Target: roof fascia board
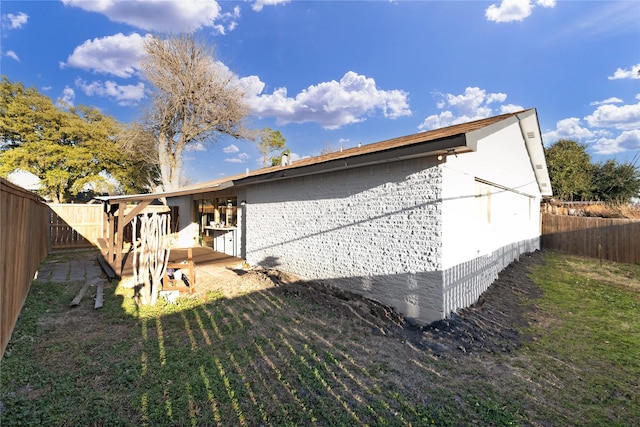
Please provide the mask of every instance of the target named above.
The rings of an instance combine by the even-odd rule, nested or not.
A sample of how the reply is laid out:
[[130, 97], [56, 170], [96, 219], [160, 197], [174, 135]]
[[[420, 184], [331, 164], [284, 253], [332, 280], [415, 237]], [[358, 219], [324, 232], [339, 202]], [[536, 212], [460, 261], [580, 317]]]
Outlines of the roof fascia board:
[[531, 109], [517, 115], [519, 120], [519, 124], [532, 167], [536, 178], [541, 195], [546, 196], [552, 196], [553, 192], [548, 171], [541, 135], [536, 109]]
[[536, 112], [534, 108], [520, 113], [512, 113], [494, 123], [483, 125], [481, 128], [465, 132], [461, 128], [459, 133], [450, 134], [439, 138], [425, 140], [418, 134], [402, 137], [404, 145], [388, 148], [366, 153], [345, 155], [317, 163], [298, 165], [294, 163], [285, 167], [265, 172], [257, 171], [249, 174], [233, 176], [207, 184], [201, 187], [197, 185], [179, 190], [159, 193], [121, 196], [96, 197], [100, 202], [115, 203], [130, 201], [139, 202], [144, 200], [163, 199], [188, 195], [192, 196], [208, 194], [241, 185], [250, 185], [255, 183], [308, 175], [331, 172], [350, 168], [443, 154], [460, 154], [465, 152], [476, 151], [478, 141], [510, 125], [518, 122], [520, 117], [528, 117]]
[[249, 185], [270, 181], [337, 171], [347, 169], [416, 158], [432, 156], [440, 154], [446, 154], [452, 150], [456, 150], [456, 154], [470, 151], [467, 146], [464, 134], [451, 137], [405, 146], [351, 157], [336, 159], [320, 163], [294, 168], [288, 168], [275, 171], [263, 175], [251, 176], [234, 181], [234, 186]]
[[225, 181], [223, 183], [196, 189], [189, 189], [165, 192], [143, 194], [116, 196], [98, 196], [94, 199], [104, 202], [112, 203], [127, 202], [136, 202], [165, 198], [196, 194], [221, 190], [233, 186], [233, 181]]

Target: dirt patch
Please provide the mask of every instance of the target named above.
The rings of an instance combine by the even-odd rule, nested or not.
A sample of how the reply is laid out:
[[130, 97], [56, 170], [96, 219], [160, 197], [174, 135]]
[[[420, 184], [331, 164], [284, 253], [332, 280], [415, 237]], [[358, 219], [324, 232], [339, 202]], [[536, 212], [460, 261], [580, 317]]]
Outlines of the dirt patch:
[[541, 290], [528, 276], [530, 266], [543, 263], [542, 253], [538, 252], [521, 255], [519, 260], [514, 262], [501, 272], [498, 278], [473, 306], [463, 309], [449, 319], [438, 321], [420, 330], [421, 338], [418, 343], [437, 353], [447, 351], [467, 353], [476, 352], [508, 352], [519, 348], [523, 339], [528, 339], [518, 331], [529, 326], [532, 320], [530, 316], [534, 308], [533, 301], [542, 296]]
[[541, 291], [528, 277], [529, 266], [543, 262], [542, 254], [538, 251], [523, 255], [500, 273], [498, 278], [473, 306], [460, 310], [449, 318], [421, 327], [415, 325], [393, 309], [377, 302], [318, 281], [302, 281], [298, 277], [272, 269], [230, 270], [213, 280], [200, 276], [198, 293], [214, 290], [220, 291], [229, 299], [246, 293], [264, 290], [285, 296], [292, 296], [332, 316], [356, 318], [369, 327], [374, 334], [395, 337], [431, 354], [438, 356], [474, 353], [489, 353], [510, 352], [520, 347], [522, 340], [526, 338], [519, 331], [531, 323], [532, 301], [541, 296]]

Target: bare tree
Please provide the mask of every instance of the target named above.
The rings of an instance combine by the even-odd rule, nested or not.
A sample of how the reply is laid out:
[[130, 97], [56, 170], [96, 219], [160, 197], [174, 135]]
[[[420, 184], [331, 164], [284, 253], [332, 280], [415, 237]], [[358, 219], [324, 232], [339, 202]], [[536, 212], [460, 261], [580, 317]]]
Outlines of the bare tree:
[[128, 160], [125, 165], [121, 163], [121, 167], [127, 167], [128, 175], [124, 177], [118, 177], [119, 181], [125, 183], [128, 178], [128, 182], [127, 188], [139, 188], [145, 191], [150, 192], [154, 191], [160, 183], [160, 172], [158, 154], [156, 148], [155, 136], [151, 133], [145, 130], [143, 126], [139, 123], [134, 122], [130, 124], [123, 125], [121, 131], [117, 136], [118, 148]]
[[212, 50], [195, 40], [194, 35], [177, 35], [164, 40], [153, 36], [145, 42], [146, 58], [141, 64], [146, 76], [153, 86], [152, 103], [144, 121], [145, 130], [153, 134], [157, 142], [158, 164], [160, 169], [162, 185], [165, 191], [179, 188], [182, 168], [182, 153], [188, 145], [215, 140], [218, 135], [229, 135], [236, 138], [251, 137], [250, 133], [244, 128], [242, 122], [248, 111], [244, 101], [244, 91], [236, 82], [235, 76], [223, 65], [215, 61]]

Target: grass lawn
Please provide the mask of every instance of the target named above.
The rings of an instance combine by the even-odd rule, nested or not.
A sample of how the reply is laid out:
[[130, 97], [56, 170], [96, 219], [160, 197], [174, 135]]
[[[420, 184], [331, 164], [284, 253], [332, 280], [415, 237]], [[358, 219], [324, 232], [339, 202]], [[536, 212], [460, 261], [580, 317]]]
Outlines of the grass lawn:
[[393, 426], [529, 425], [622, 426], [640, 425], [640, 265], [608, 264], [546, 251], [543, 265], [532, 264], [527, 278], [541, 289], [542, 297], [520, 303], [530, 305], [529, 326], [522, 329], [522, 345], [511, 351], [476, 353], [427, 351], [365, 317], [336, 309], [340, 304], [330, 298], [313, 298], [299, 285], [268, 287], [231, 298], [213, 290], [204, 298], [182, 299], [175, 306], [160, 301], [156, 306], [139, 308], [132, 302], [132, 290], [106, 285], [104, 308], [95, 311], [90, 300], [71, 310], [69, 303], [83, 283], [34, 283], [0, 367], [0, 425], [91, 426], [205, 426], [259, 426], [360, 425]]

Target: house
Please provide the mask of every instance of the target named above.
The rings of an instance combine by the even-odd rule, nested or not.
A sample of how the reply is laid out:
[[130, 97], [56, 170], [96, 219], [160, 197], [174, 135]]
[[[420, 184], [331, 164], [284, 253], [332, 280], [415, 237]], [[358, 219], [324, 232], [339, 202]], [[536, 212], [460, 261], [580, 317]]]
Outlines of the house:
[[[176, 192], [160, 194], [179, 216], [175, 243], [180, 246], [206, 244], [226, 253], [244, 258], [250, 264], [276, 268], [310, 279], [317, 279], [384, 303], [420, 323], [427, 323], [444, 318], [459, 309], [473, 304], [497, 277], [499, 272], [522, 254], [540, 248], [540, 200], [551, 192], [536, 110], [530, 109], [362, 146], [183, 188]], [[135, 200], [136, 195], [111, 198], [114, 203]]]

